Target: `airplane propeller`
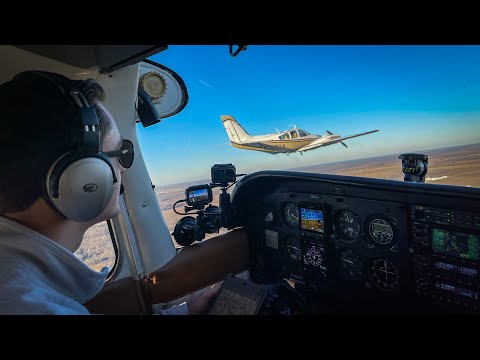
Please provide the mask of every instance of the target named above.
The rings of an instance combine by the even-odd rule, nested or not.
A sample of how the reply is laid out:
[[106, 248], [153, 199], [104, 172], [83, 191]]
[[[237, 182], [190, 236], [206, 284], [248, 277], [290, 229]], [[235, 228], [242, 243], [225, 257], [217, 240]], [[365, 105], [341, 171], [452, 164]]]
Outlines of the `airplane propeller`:
[[[340, 141], [341, 144], [347, 148], [349, 147], [342, 141]], [[325, 131], [330, 135], [333, 135], [333, 133], [328, 130]]]

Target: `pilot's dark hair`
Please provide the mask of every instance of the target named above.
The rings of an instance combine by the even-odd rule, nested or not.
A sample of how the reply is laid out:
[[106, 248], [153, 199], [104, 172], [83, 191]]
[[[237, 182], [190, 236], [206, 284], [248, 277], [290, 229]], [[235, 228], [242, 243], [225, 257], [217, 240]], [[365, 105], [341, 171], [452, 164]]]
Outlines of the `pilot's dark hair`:
[[[80, 109], [70, 102], [67, 96], [63, 95], [58, 86], [47, 78], [36, 73], [27, 71], [18, 74], [11, 80], [0, 86], [0, 215], [24, 210], [31, 206], [38, 198], [43, 196], [43, 182], [52, 163], [62, 154], [75, 149], [75, 130], [74, 126], [80, 124]], [[94, 79], [88, 79], [81, 83], [81, 91], [87, 99], [90, 106], [94, 107], [99, 120], [100, 138], [100, 144], [103, 144], [104, 137], [110, 126], [103, 110], [97, 105], [99, 101], [103, 102], [105, 98], [105, 91]], [[67, 82], [72, 80], [63, 77]]]

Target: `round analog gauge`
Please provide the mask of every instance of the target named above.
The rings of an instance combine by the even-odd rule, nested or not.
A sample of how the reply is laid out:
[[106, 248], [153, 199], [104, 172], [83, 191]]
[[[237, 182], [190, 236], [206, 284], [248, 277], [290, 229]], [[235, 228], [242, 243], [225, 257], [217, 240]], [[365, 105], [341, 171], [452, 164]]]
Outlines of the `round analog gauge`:
[[141, 77], [139, 83], [139, 87], [143, 89], [153, 100], [157, 99], [165, 94], [167, 87], [166, 83], [166, 79], [159, 73], [151, 71], [145, 74]]
[[372, 240], [381, 245], [386, 245], [390, 243], [393, 239], [393, 235], [394, 235], [392, 227], [386, 220], [379, 218], [375, 218], [370, 222], [368, 230]]
[[295, 237], [288, 237], [285, 241], [285, 247], [286, 253], [289, 259], [293, 262], [299, 262], [302, 260], [301, 243], [299, 238]]
[[283, 216], [285, 221], [289, 226], [298, 228], [299, 226], [299, 213], [298, 208], [294, 203], [290, 202], [286, 202], [283, 207]]
[[375, 258], [372, 262], [370, 268], [370, 276], [372, 280], [379, 288], [386, 289], [393, 289], [398, 287], [399, 272], [396, 266], [391, 262], [384, 258]]
[[335, 228], [338, 232], [339, 236], [343, 239], [349, 241], [355, 241], [358, 237], [360, 233], [360, 225], [359, 218], [354, 213], [349, 210], [343, 210], [336, 214], [335, 219]]
[[376, 214], [369, 216], [365, 224], [365, 232], [367, 235], [369, 242], [374, 246], [378, 248], [385, 249], [390, 249], [395, 246], [398, 239], [396, 232], [396, 228], [394, 224], [395, 221], [390, 219], [390, 218], [381, 214]]
[[321, 252], [318, 248], [314, 247], [310, 247], [306, 252], [304, 256], [304, 263], [305, 265], [309, 265], [313, 267], [320, 267], [324, 261], [324, 259]]
[[363, 273], [363, 265], [360, 256], [354, 252], [350, 249], [346, 249], [341, 253], [340, 258], [340, 273], [343, 278], [349, 280], [357, 280], [361, 278]]

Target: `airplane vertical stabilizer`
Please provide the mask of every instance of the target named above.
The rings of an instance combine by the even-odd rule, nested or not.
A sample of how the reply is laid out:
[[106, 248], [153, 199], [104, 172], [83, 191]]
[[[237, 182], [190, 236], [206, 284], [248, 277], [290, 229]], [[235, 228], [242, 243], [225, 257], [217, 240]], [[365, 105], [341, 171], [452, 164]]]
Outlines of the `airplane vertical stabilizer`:
[[248, 142], [253, 139], [244, 129], [233, 116], [227, 115], [221, 115], [221, 119], [224, 125], [228, 135], [231, 142], [238, 143]]

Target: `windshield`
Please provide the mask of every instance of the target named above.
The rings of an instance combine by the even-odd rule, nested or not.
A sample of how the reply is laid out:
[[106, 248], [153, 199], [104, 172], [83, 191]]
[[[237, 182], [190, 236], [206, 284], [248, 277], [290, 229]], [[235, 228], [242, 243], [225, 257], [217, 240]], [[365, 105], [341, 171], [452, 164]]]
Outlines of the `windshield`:
[[[228, 46], [173, 46], [150, 59], [171, 68], [183, 78], [188, 88], [189, 102], [182, 112], [154, 126], [143, 128], [138, 124], [139, 138], [146, 163], [159, 197], [179, 190], [177, 198], [161, 202], [163, 210], [170, 211], [174, 201], [184, 197], [185, 183], [206, 183], [210, 181], [211, 165], [222, 163], [234, 163], [238, 173], [250, 173], [261, 170], [292, 170], [380, 178], [404, 181], [399, 155], [406, 153], [428, 154], [428, 171], [424, 181], [430, 183], [480, 187], [480, 175], [480, 46], [355, 46], [311, 45], [272, 46], [250, 45], [236, 57], [229, 56]], [[280, 138], [279, 134], [287, 130], [292, 135]], [[229, 136], [229, 132], [240, 134], [237, 138]], [[173, 228], [177, 218], [168, 224]], [[350, 138], [374, 130], [378, 131]], [[259, 143], [255, 148], [249, 142]], [[267, 140], [270, 134], [275, 140]]]

